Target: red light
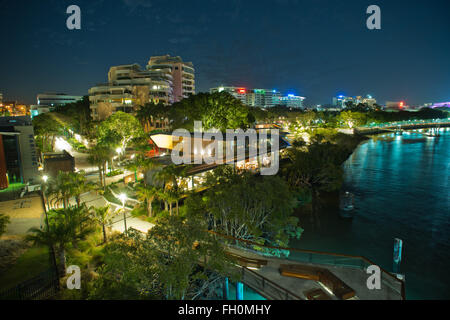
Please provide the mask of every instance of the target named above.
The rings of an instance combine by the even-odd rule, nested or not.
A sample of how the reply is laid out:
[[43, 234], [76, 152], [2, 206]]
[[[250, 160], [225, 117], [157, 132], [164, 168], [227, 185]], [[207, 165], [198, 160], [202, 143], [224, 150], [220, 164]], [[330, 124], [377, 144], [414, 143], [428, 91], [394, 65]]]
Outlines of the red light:
[[246, 89], [240, 88], [242, 89], [238, 89], [238, 92], [241, 93], [246, 93]]
[[400, 107], [403, 107], [404, 106], [404, 102], [400, 102]]

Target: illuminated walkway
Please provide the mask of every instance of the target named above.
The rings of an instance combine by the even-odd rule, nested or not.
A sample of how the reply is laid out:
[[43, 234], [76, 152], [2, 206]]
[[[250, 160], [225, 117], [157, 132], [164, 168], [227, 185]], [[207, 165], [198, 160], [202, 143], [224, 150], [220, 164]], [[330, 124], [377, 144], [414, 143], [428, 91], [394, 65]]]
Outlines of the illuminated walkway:
[[281, 264], [298, 264], [327, 269], [354, 290], [356, 295], [350, 300], [402, 300], [402, 283], [392, 275], [382, 270], [381, 277], [381, 289], [369, 290], [367, 286], [367, 280], [370, 275], [366, 273], [366, 266], [370, 265], [361, 260], [357, 257], [328, 255], [323, 257], [318, 257], [316, 253], [312, 253], [311, 260], [323, 259], [322, 263], [310, 263], [305, 261], [306, 259], [297, 255], [293, 252], [286, 258], [267, 257], [245, 250], [230, 247], [226, 250], [238, 255], [254, 259], [262, 259], [267, 260], [267, 265], [256, 270], [254, 269], [242, 268], [242, 282], [247, 286], [254, 290], [261, 295], [270, 300], [307, 300], [305, 293], [315, 289], [322, 289], [333, 300], [339, 300], [325, 286], [317, 281], [281, 276], [279, 269]]

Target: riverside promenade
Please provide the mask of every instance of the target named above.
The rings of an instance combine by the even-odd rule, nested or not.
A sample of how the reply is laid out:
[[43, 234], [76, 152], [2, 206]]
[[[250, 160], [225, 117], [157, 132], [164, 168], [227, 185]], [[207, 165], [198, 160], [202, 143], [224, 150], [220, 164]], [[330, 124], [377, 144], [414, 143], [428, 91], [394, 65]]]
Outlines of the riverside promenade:
[[319, 281], [290, 277], [281, 275], [280, 270], [281, 265], [297, 265], [303, 267], [326, 269], [355, 291], [355, 295], [347, 300], [404, 300], [404, 283], [391, 273], [381, 269], [381, 288], [370, 290], [367, 286], [367, 280], [371, 274], [366, 273], [367, 267], [375, 263], [361, 257], [291, 249], [288, 258], [281, 258], [265, 256], [240, 247], [228, 246], [226, 250], [234, 255], [249, 259], [265, 260], [267, 264], [257, 268], [251, 267], [241, 267], [241, 281], [246, 285], [267, 299], [272, 300], [308, 300], [307, 293], [317, 290], [324, 292], [329, 300], [340, 300], [328, 287]]

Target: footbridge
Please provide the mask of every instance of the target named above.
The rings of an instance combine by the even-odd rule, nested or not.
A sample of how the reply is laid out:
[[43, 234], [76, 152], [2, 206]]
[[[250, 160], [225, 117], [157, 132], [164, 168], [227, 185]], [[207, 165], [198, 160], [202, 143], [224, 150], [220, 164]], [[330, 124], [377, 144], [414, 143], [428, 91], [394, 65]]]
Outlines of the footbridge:
[[435, 128], [439, 128], [450, 127], [450, 118], [446, 118], [442, 119], [418, 120], [400, 121], [396, 122], [380, 123], [373, 123], [368, 125], [362, 126], [355, 128], [355, 133], [366, 134], [373, 134], [385, 132], [397, 132], [403, 130], [418, 129]]

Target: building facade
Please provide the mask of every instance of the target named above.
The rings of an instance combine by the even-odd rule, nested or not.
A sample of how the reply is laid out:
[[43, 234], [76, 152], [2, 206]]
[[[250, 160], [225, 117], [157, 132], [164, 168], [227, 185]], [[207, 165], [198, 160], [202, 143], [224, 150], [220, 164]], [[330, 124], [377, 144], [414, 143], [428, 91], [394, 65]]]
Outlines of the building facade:
[[192, 62], [183, 62], [180, 56], [174, 57], [169, 56], [171, 55], [166, 55], [162, 56], [157, 56], [151, 57], [148, 63], [147, 68], [149, 70], [171, 74], [173, 83], [173, 98], [175, 103], [185, 98], [189, 97], [189, 95], [195, 94], [195, 70], [193, 66]]
[[19, 103], [15, 101], [2, 101], [0, 104], [0, 114], [3, 116], [26, 116], [28, 113], [28, 106], [24, 104]]
[[94, 120], [104, 120], [112, 114], [118, 111], [130, 113], [134, 112], [138, 107], [150, 102], [168, 105], [180, 100], [190, 94], [195, 93], [195, 82], [194, 71], [192, 63], [183, 63], [180, 57], [172, 57], [171, 56], [151, 57], [144, 71], [138, 64], [134, 64], [115, 66], [111, 67], [108, 73], [108, 83], [104, 84], [100, 84], [89, 89], [89, 95], [91, 115]]
[[356, 106], [359, 104], [365, 104], [370, 107], [374, 107], [376, 103], [376, 99], [374, 98], [370, 95], [364, 96], [366, 97], [360, 96], [350, 97], [348, 96], [340, 95], [332, 98], [332, 105], [338, 108], [343, 109], [347, 107], [347, 103], [350, 102], [354, 104]]
[[291, 108], [300, 109], [304, 109], [303, 102], [303, 101], [305, 98], [300, 96], [296, 96], [292, 94], [288, 94], [287, 96], [282, 97], [278, 97], [276, 98], [277, 102], [277, 105], [282, 105]]
[[32, 118], [40, 114], [52, 111], [57, 107], [76, 102], [82, 100], [83, 96], [76, 96], [68, 95], [64, 93], [42, 93], [37, 95], [37, 105], [30, 105], [30, 114]]
[[269, 108], [273, 107], [277, 105], [284, 105], [289, 107], [298, 108], [303, 108], [303, 103], [304, 97], [295, 96], [291, 94], [283, 96], [279, 91], [270, 89], [248, 89], [240, 87], [224, 86], [219, 86], [221, 87], [211, 88], [209, 93], [220, 92], [227, 92], [246, 105], [256, 107]]
[[0, 189], [5, 189], [12, 183], [26, 183], [36, 178], [38, 174], [38, 159], [34, 137], [34, 132], [30, 116], [24, 116], [20, 117], [0, 117]]

